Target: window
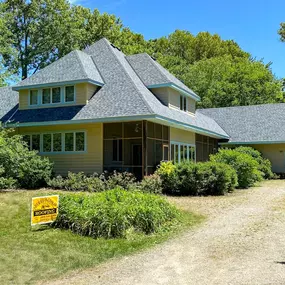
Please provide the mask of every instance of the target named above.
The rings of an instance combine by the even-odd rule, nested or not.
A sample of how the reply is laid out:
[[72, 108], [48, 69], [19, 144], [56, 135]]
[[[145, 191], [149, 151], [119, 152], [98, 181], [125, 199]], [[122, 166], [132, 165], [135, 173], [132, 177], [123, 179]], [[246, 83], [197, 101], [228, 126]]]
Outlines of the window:
[[57, 88], [52, 88], [52, 103], [60, 103], [61, 101], [60, 87], [55, 87]]
[[53, 152], [58, 152], [62, 151], [62, 134], [60, 133], [54, 133], [53, 136]]
[[40, 136], [39, 134], [35, 134], [31, 136], [31, 149], [33, 150], [40, 151]]
[[113, 142], [113, 156], [112, 160], [117, 162], [121, 162], [122, 160], [122, 139], [114, 139]]
[[48, 89], [43, 89], [42, 94], [42, 103], [45, 104], [50, 104], [51, 102], [51, 93], [50, 91], [52, 90]]
[[74, 151], [74, 133], [65, 133], [65, 151]]
[[195, 146], [190, 144], [182, 143], [171, 142], [171, 160], [177, 163], [184, 161], [195, 161]]
[[75, 100], [75, 93], [74, 86], [66, 86], [65, 89], [65, 102], [74, 102]]
[[52, 138], [51, 134], [43, 134], [43, 152], [51, 152], [52, 148]]
[[79, 132], [75, 133], [76, 138], [75, 145], [75, 150], [78, 151], [84, 151], [85, 147], [85, 136], [84, 132]]
[[29, 97], [30, 101], [30, 105], [37, 105], [38, 103], [38, 90], [30, 90], [30, 99]]
[[29, 104], [32, 105], [36, 106], [40, 105], [57, 104], [62, 103], [75, 102], [75, 87], [73, 86], [67, 86], [62, 90], [65, 90], [64, 100], [62, 95], [61, 97], [61, 87], [45, 88], [37, 90], [30, 90]]
[[73, 152], [82, 152], [86, 150], [85, 143], [85, 132], [81, 131], [80, 132], [48, 133], [40, 135], [41, 134], [23, 135], [23, 139], [27, 144], [30, 150], [36, 150], [40, 152], [46, 153]]
[[180, 95], [180, 110], [185, 111], [187, 111], [187, 100], [186, 96]]
[[163, 145], [163, 159], [164, 161], [168, 161], [169, 159], [169, 153], [168, 155], [169, 151], [169, 146], [167, 145]]

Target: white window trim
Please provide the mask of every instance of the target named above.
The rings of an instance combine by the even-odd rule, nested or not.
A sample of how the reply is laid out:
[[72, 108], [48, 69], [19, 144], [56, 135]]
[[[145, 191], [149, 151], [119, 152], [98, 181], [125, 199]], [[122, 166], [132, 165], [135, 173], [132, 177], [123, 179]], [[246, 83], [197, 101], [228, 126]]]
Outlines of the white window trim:
[[[76, 85], [66, 85], [62, 86], [57, 86], [33, 89], [30, 89], [29, 91], [28, 102], [29, 107], [33, 108], [36, 107], [47, 107], [60, 105], [64, 104], [65, 105], [72, 104], [76, 103]], [[65, 87], [67, 87], [68, 86], [73, 86], [74, 88], [74, 99], [75, 100], [66, 102], [65, 99]], [[60, 88], [60, 102], [53, 103], [52, 100], [52, 89], [54, 89], [55, 88]], [[43, 90], [45, 89], [50, 89], [50, 103], [44, 104], [43, 101]], [[32, 90], [36, 90], [38, 91], [38, 95], [37, 104], [30, 104], [31, 102], [31, 92]]]
[[[40, 147], [39, 154], [44, 155], [49, 155], [68, 154], [82, 154], [87, 153], [87, 134], [86, 130], [71, 130], [67, 131], [51, 131], [40, 133], [37, 132], [29, 133], [22, 134], [23, 136], [28, 135], [30, 136], [30, 142], [29, 147], [31, 150], [32, 142], [32, 135], [40, 135]], [[61, 133], [62, 149], [61, 151], [53, 151], [53, 134], [57, 134], [55, 133]], [[78, 133], [84, 133], [84, 150], [82, 151], [76, 151], [76, 138], [75, 134]], [[68, 133], [73, 133], [73, 151], [65, 151], [65, 134]], [[43, 149], [43, 135], [45, 134], [51, 134], [51, 152], [44, 152]]]
[[[171, 141], [170, 144], [170, 152], [171, 150], [171, 146], [174, 145], [174, 152], [173, 156], [172, 155], [172, 153], [170, 153], [171, 157], [175, 158], [176, 153], [175, 148], [176, 150], [175, 146], [178, 145], [178, 163], [182, 162], [181, 161], [181, 146], [186, 146], [187, 148], [187, 160], [190, 161], [196, 162], [196, 146], [195, 144], [184, 143], [182, 142]], [[193, 147], [195, 152], [195, 158], [193, 161], [191, 156], [191, 159], [190, 157], [190, 153], [189, 148], [190, 148]]]

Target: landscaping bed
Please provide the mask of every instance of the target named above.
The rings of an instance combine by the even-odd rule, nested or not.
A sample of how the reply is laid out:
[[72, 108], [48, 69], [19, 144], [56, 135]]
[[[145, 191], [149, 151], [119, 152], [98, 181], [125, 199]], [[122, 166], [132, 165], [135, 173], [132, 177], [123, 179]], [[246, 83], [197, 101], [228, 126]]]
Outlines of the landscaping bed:
[[137, 231], [129, 228], [122, 237], [112, 238], [96, 238], [88, 237], [75, 234], [70, 230], [63, 230], [46, 226], [38, 226], [33, 229], [30, 225], [30, 207], [32, 197], [54, 194], [59, 194], [61, 200], [72, 195], [94, 195], [88, 193], [78, 194], [65, 191], [37, 190], [38, 191], [15, 190], [13, 191], [0, 192], [0, 226], [1, 230], [0, 237], [0, 279], [3, 284], [21, 284], [34, 283], [39, 280], [47, 280], [58, 277], [71, 270], [92, 267], [109, 259], [129, 254], [154, 245], [163, 241], [183, 230], [199, 223], [204, 219], [200, 216], [189, 212], [180, 212], [179, 222], [167, 223], [163, 226], [149, 234], [145, 234], [141, 231]]

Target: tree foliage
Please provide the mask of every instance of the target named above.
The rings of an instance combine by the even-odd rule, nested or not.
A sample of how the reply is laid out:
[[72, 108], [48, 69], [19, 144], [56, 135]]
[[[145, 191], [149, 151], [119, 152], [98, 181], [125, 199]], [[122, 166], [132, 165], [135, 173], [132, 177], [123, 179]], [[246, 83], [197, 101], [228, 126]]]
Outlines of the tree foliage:
[[[2, 82], [0, 74], [0, 84], [4, 82], [8, 72], [12, 74], [17, 74], [22, 80], [75, 49], [83, 49], [105, 36], [126, 54], [132, 54], [146, 52], [153, 56], [166, 68], [198, 93], [202, 99], [200, 107], [213, 107], [254, 104], [283, 101], [282, 83], [274, 77], [268, 65], [251, 58], [250, 54], [242, 50], [237, 43], [231, 40], [223, 40], [219, 35], [202, 32], [194, 35], [187, 31], [177, 30], [168, 36], [146, 41], [142, 35], [132, 32], [129, 28], [125, 27], [119, 18], [114, 15], [99, 12], [97, 9], [91, 10], [82, 6], [70, 4], [68, 0], [1, 0], [0, 5], [0, 59], [3, 63]], [[285, 24], [281, 24], [280, 35], [284, 39]]]

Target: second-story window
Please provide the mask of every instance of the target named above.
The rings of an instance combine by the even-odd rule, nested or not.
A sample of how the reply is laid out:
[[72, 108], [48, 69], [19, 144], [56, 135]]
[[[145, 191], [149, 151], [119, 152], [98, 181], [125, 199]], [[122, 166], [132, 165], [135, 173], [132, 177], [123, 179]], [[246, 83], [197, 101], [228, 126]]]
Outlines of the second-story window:
[[30, 90], [30, 105], [37, 105], [38, 103], [38, 90]]
[[45, 104], [50, 104], [51, 102], [51, 90], [49, 89], [43, 89], [42, 94], [42, 103]]
[[65, 102], [73, 102], [75, 101], [75, 97], [74, 86], [66, 86], [65, 89]]
[[[75, 86], [66, 86], [64, 87], [56, 87], [46, 88], [35, 90], [30, 90], [29, 97], [29, 105], [32, 106], [46, 105], [55, 104], [74, 103], [75, 101]], [[64, 93], [64, 96], [62, 96], [62, 93]]]
[[61, 101], [60, 87], [55, 87], [57, 88], [52, 88], [52, 103], [60, 103]]
[[187, 100], [186, 96], [180, 95], [180, 110], [185, 111], [187, 111]]

